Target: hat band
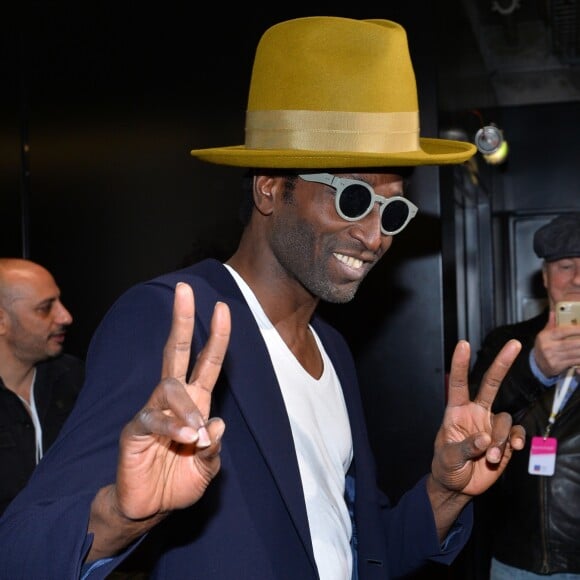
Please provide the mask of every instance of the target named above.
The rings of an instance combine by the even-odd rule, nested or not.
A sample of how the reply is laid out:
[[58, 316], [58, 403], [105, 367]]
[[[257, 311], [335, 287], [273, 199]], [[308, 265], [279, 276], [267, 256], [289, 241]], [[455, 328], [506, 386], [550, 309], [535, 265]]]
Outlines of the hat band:
[[337, 151], [386, 154], [419, 151], [419, 112], [372, 113], [298, 110], [275, 110], [271, 111], [248, 111], [246, 115], [246, 147], [250, 149]]

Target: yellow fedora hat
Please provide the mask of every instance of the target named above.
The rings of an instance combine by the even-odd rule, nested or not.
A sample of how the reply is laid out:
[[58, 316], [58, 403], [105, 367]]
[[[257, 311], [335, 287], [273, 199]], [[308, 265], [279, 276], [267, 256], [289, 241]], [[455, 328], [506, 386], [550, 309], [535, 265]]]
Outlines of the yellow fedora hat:
[[406, 32], [402, 26], [392, 21], [375, 19], [369, 20], [317, 16], [292, 19], [274, 25], [264, 33], [257, 47], [252, 71], [246, 115], [245, 145], [191, 150], [191, 155], [204, 161], [228, 166], [267, 168], [300, 168], [377, 167], [455, 164], [469, 159], [476, 151], [475, 146], [469, 142], [420, 137], [418, 100], [415, 76], [408, 48]]

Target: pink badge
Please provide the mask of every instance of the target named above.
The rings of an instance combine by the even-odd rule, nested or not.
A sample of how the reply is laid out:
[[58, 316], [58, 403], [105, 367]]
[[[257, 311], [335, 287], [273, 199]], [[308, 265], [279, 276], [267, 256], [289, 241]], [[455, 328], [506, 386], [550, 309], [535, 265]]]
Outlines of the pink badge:
[[528, 472], [533, 475], [537, 475], [550, 476], [554, 474], [557, 449], [557, 439], [552, 437], [533, 436], [531, 444], [531, 449], [528, 468]]

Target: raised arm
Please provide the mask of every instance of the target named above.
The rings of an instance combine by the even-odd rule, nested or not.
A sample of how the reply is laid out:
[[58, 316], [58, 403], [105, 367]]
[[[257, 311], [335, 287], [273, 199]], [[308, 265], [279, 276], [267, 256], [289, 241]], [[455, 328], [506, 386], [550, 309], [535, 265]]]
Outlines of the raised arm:
[[520, 425], [512, 425], [511, 416], [507, 413], [492, 414], [491, 407], [504, 377], [522, 347], [517, 340], [510, 340], [503, 347], [485, 374], [475, 397], [470, 401], [468, 381], [470, 354], [469, 344], [463, 340], [458, 343], [453, 356], [449, 380], [448, 400], [442, 424], [436, 437], [431, 475], [427, 484], [427, 489], [433, 509], [440, 540], [444, 539], [460, 512], [471, 499], [488, 489], [499, 477], [509, 462], [513, 451], [522, 449], [525, 442], [525, 431]]
[[197, 359], [190, 378], [186, 378], [194, 329], [195, 309], [193, 291], [189, 285], [181, 283], [176, 286], [171, 330], [164, 349], [161, 380], [145, 405], [123, 429], [120, 439], [116, 482], [99, 490], [92, 504], [88, 530], [94, 537], [87, 562], [116, 554], [175, 510], [192, 505], [201, 497], [220, 467], [220, 442], [225, 426], [220, 418], [209, 419], [212, 390], [220, 372], [230, 336], [230, 314], [226, 303], [217, 303], [212, 317], [210, 338]]

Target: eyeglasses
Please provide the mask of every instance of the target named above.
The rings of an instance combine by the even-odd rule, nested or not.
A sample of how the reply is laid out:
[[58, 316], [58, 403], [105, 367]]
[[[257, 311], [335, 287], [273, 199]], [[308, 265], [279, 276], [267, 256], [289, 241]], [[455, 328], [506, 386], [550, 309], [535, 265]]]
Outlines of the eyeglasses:
[[380, 216], [381, 232], [385, 235], [395, 235], [405, 228], [418, 211], [418, 207], [402, 196], [395, 196], [388, 198], [376, 194], [370, 185], [365, 182], [346, 178], [340, 178], [326, 173], [298, 175], [303, 181], [325, 184], [335, 189], [335, 207], [339, 216], [348, 221], [356, 221], [362, 219], [372, 211], [375, 203], [380, 204]]

